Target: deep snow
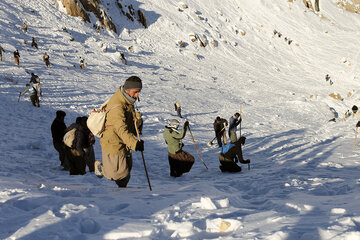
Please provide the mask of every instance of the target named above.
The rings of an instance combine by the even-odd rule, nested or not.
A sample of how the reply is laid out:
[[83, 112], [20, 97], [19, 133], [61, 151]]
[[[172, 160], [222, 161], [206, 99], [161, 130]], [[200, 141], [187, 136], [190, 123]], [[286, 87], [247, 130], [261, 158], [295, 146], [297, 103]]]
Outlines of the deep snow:
[[[158, 0], [124, 1], [144, 10], [149, 26], [147, 30], [119, 15], [113, 1], [103, 0], [103, 6], [107, 5], [120, 34], [104, 32], [98, 34], [90, 24], [65, 14], [56, 0], [7, 0], [0, 2], [0, 44], [6, 51], [0, 64], [0, 100], [1, 104], [0, 131], [0, 239], [360, 239], [359, 185], [360, 149], [354, 143], [356, 119], [351, 116], [344, 120], [344, 113], [354, 105], [359, 105], [360, 55], [360, 16], [337, 8], [334, 0], [320, 2], [320, 14], [308, 10], [300, 0], [294, 2], [251, 0], [221, 2], [212, 0], [179, 2]], [[133, 153], [134, 163], [129, 188], [119, 190], [112, 182], [89, 173], [82, 176], [71, 176], [60, 168], [57, 152], [53, 149], [50, 128], [57, 109], [66, 111], [66, 124], [70, 125], [77, 116], [87, 115], [91, 109], [100, 105], [131, 75], [136, 75], [143, 79], [143, 88], [137, 108], [144, 114], [143, 138], [145, 142], [144, 154], [153, 190], [149, 191], [140, 153]], [[244, 150], [244, 158], [251, 158], [251, 171], [243, 165], [243, 172], [236, 174], [222, 174], [218, 167], [218, 147], [206, 145], [214, 136], [212, 124], [216, 116], [227, 118], [241, 109], [243, 119], [241, 133], [248, 138]], [[167, 147], [162, 137], [163, 129], [169, 119], [177, 117], [172, 107], [175, 101], [181, 102], [184, 117], [188, 119], [199, 150], [209, 169], [205, 169], [198, 156], [189, 132], [184, 140], [185, 148], [197, 159], [191, 171], [176, 179], [170, 177], [167, 156]], [[30, 71], [40, 76], [43, 92], [40, 109], [32, 106], [27, 95], [21, 97], [18, 103], [18, 95], [30, 78]], [[21, 52], [20, 67], [15, 66], [11, 53], [17, 48]], [[204, 48], [200, 47], [198, 41], [190, 41], [195, 33], [210, 43]], [[42, 61], [43, 52], [50, 54], [51, 68], [47, 69]], [[83, 72], [79, 67], [80, 55], [89, 64]], [[123, 65], [119, 57], [121, 51], [125, 53], [129, 65]], [[102, 157], [98, 138], [95, 147], [97, 160]], [[31, 36], [38, 40], [39, 49], [31, 48]], [[22, 22], [28, 22], [28, 33], [21, 31]], [[330, 93], [340, 94], [342, 100], [331, 98]], [[333, 85], [325, 80], [326, 73], [330, 75]], [[281, 32], [281, 38], [273, 34], [274, 29]], [[336, 122], [328, 122], [334, 115], [330, 110], [335, 112]], [[181, 48], [177, 41], [185, 41], [185, 47]], [[135, 49], [133, 53], [126, 50], [131, 46]], [[285, 37], [293, 41], [290, 45], [285, 41]], [[181, 8], [184, 2], [189, 8]]]

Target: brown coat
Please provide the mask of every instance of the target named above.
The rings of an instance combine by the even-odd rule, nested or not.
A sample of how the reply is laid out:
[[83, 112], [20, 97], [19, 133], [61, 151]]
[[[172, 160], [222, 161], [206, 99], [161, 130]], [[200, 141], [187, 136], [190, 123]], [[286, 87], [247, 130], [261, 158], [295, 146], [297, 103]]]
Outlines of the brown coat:
[[135, 150], [136, 144], [137, 143], [135, 126], [134, 117], [135, 116], [134, 105], [127, 100], [119, 88], [115, 94], [111, 97], [107, 105], [107, 109], [112, 108], [110, 107], [117, 105], [121, 106], [113, 108], [107, 114], [105, 125], [106, 129], [103, 133], [103, 136], [100, 140], [102, 150], [109, 154], [125, 156], [126, 155], [131, 154], [131, 150]]

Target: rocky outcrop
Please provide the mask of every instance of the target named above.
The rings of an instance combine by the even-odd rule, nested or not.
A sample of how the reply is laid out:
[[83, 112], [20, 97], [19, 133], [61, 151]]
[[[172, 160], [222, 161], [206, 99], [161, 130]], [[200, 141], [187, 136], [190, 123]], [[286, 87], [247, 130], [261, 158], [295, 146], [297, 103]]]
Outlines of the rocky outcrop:
[[102, 8], [99, 0], [61, 0], [62, 3], [66, 10], [69, 15], [76, 17], [81, 17], [84, 21], [89, 22], [91, 22], [89, 16], [87, 12], [92, 12], [107, 29], [111, 31], [117, 32], [116, 28], [110, 17], [106, 14], [105, 10]]
[[81, 17], [84, 21], [90, 22], [90, 20], [89, 16], [79, 4], [79, 2], [75, 0], [61, 0], [62, 3], [66, 10], [67, 14], [68, 14], [71, 16], [77, 17]]

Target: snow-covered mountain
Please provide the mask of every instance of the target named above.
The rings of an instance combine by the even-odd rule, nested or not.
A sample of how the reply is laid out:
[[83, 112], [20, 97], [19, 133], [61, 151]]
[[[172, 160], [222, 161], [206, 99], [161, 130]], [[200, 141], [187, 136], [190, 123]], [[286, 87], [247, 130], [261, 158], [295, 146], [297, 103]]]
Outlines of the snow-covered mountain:
[[[103, 0], [98, 2], [116, 27], [116, 33], [105, 28], [93, 13], [89, 13], [90, 22], [68, 15], [61, 1], [53, 0], [0, 0], [0, 44], [5, 50], [0, 66], [1, 135], [0, 146], [0, 239], [360, 239], [359, 184], [360, 152], [355, 125], [358, 120], [352, 116], [345, 118], [345, 114], [354, 105], [359, 105], [360, 57], [360, 14], [344, 10], [336, 0], [320, 1], [320, 11], [316, 12], [306, 7], [303, 1], [232, 0], [228, 1], [157, 1]], [[50, 127], [57, 110], [64, 110], [67, 114], [65, 121], [68, 126], [79, 116], [88, 115], [92, 108], [97, 107], [113, 94], [126, 78], [137, 74], [143, 81], [143, 88], [137, 108], [144, 114], [143, 138], [145, 142], [144, 154], [153, 191], [149, 191], [141, 156], [135, 152], [132, 176], [127, 189], [118, 189], [112, 181], [97, 178], [92, 172], [81, 176], [71, 176], [60, 168], [57, 152], [53, 149]], [[239, 174], [224, 174], [219, 171], [218, 147], [206, 145], [214, 137], [213, 122], [217, 115], [227, 119], [240, 110], [243, 118], [241, 132], [247, 139], [244, 149], [244, 158], [251, 158], [251, 171], [245, 165]], [[176, 118], [173, 105], [175, 101], [181, 102], [184, 118], [190, 121], [191, 130], [201, 155], [209, 169], [204, 168], [189, 133], [184, 140], [185, 149], [197, 159], [191, 171], [176, 179], [170, 177], [166, 146], [162, 134], [169, 119]], [[32, 72], [40, 76], [43, 92], [39, 108], [32, 106], [27, 94], [19, 98], [19, 92], [24, 90]], [[130, 4], [146, 16], [146, 29], [141, 23], [126, 16]], [[46, 51], [50, 55], [51, 68], [46, 68], [41, 58]], [[13, 59], [15, 48], [21, 53], [20, 66], [16, 66]], [[101, 160], [101, 149], [98, 138], [95, 146], [96, 158]], [[357, 11], [359, 1], [344, 1]], [[79, 66], [80, 56], [88, 65], [83, 71]], [[38, 49], [31, 47], [32, 36], [37, 40]], [[119, 53], [124, 53], [128, 65], [122, 63]], [[21, 29], [25, 22], [28, 26], [27, 33]], [[326, 73], [331, 77], [325, 81]]]

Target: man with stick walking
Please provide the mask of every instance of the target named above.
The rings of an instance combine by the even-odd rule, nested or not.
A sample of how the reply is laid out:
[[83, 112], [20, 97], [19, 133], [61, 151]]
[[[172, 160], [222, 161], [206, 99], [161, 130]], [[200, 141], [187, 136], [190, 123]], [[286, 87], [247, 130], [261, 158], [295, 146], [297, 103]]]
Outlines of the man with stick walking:
[[168, 159], [170, 167], [170, 176], [175, 177], [180, 177], [184, 173], [189, 172], [195, 160], [195, 159], [191, 154], [187, 152], [182, 150], [184, 145], [181, 140], [185, 137], [187, 129], [189, 125], [189, 121], [185, 121], [184, 125], [183, 125], [181, 133], [178, 132], [178, 128], [180, 123], [177, 119], [171, 119], [166, 127], [163, 135], [166, 143], [168, 146]]
[[142, 88], [142, 82], [140, 78], [136, 76], [130, 76], [125, 82], [109, 100], [107, 104], [106, 109], [113, 109], [107, 113], [103, 136], [100, 140], [102, 151], [102, 165], [98, 159], [95, 163], [95, 174], [100, 177], [103, 175], [108, 179], [114, 181], [120, 187], [126, 187], [130, 179], [130, 174], [132, 166], [132, 150], [139, 151], [144, 151], [144, 141], [136, 138], [137, 135], [136, 130], [134, 105]]

